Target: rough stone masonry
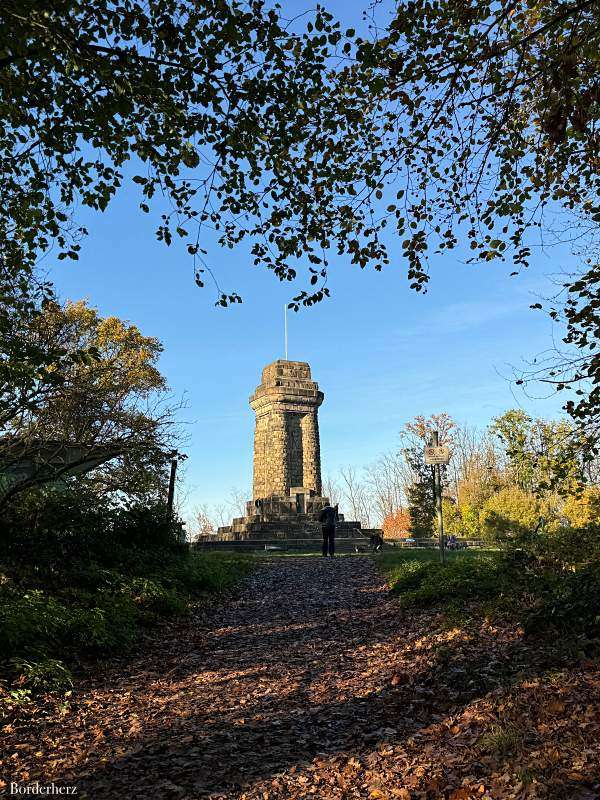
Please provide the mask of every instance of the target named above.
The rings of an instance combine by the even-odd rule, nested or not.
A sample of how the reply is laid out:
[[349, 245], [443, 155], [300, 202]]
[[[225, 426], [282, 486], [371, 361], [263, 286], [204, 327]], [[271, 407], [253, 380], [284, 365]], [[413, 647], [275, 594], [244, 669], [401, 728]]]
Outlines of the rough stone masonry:
[[275, 495], [289, 495], [292, 488], [296, 487], [316, 495], [321, 495], [321, 478], [318, 409], [324, 397], [316, 382], [312, 381], [308, 363], [278, 360], [262, 369], [262, 381], [250, 399], [250, 404], [256, 415], [254, 442], [254, 466], [253, 499], [265, 498]]
[[[219, 528], [219, 537], [227, 539], [299, 538], [316, 535], [318, 531], [317, 518], [322, 509], [330, 500], [322, 495], [318, 410], [324, 398], [316, 382], [312, 380], [310, 365], [305, 362], [278, 360], [263, 368], [261, 382], [250, 398], [250, 404], [255, 413], [253, 499], [246, 504], [246, 516], [234, 519], [231, 526]], [[349, 535], [360, 528], [360, 523], [341, 522], [340, 535]]]

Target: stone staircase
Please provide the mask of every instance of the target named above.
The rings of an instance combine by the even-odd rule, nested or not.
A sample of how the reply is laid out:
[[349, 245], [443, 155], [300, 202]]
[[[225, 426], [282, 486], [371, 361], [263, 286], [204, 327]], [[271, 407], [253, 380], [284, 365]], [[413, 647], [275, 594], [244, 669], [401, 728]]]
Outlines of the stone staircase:
[[[258, 515], [235, 518], [230, 526], [219, 528], [219, 538], [225, 541], [258, 540], [301, 539], [313, 539], [321, 537], [321, 524], [312, 517], [306, 514], [295, 514], [270, 520], [262, 518]], [[351, 538], [361, 535], [361, 523], [354, 521], [339, 521], [335, 536], [339, 538]]]

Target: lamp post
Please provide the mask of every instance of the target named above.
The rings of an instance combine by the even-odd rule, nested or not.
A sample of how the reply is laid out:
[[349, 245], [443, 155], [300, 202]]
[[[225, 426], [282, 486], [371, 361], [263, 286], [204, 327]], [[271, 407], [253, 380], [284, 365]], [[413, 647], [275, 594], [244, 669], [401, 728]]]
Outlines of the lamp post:
[[167, 502], [167, 517], [169, 521], [172, 519], [174, 496], [176, 475], [178, 460], [176, 451], [175, 454], [171, 454], [171, 460]]
[[166, 455], [170, 460], [170, 472], [167, 497], [167, 516], [170, 521], [172, 519], [173, 511], [175, 489], [175, 485], [178, 463], [187, 459], [187, 455], [176, 450], [173, 450]]

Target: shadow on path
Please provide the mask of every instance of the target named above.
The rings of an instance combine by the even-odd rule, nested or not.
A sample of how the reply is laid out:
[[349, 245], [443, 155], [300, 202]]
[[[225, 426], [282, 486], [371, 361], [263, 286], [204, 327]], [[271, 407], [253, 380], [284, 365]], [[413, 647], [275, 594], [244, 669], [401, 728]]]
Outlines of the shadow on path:
[[[108, 681], [87, 688], [65, 727], [49, 724], [47, 736], [67, 757], [36, 778], [78, 785], [79, 796], [94, 798], [214, 798], [368, 797], [380, 774], [400, 788], [428, 780], [430, 789], [414, 797], [446, 797], [437, 788], [462, 785], [462, 777], [437, 759], [426, 777], [417, 759], [434, 731], [442, 747], [455, 747], [456, 722], [475, 699], [504, 692], [498, 686], [537, 672], [539, 664], [530, 663], [519, 636], [505, 638], [501, 648], [496, 647], [497, 630], [482, 633], [490, 640], [454, 648], [456, 631], [441, 633], [437, 650], [428, 642], [422, 614], [406, 615], [386, 592], [368, 557], [333, 560], [293, 558], [267, 563], [247, 580], [238, 597], [204, 617], [181, 624], [154, 642], [154, 649], [124, 670], [108, 672]], [[468, 718], [470, 750], [464, 752], [464, 773], [483, 781], [491, 770], [490, 762], [478, 755], [476, 741], [497, 715], [487, 707]], [[580, 784], [566, 786], [563, 780], [554, 786], [554, 796], [587, 799]], [[525, 701], [532, 717], [548, 698], [533, 685]], [[309, 777], [327, 760], [317, 791], [308, 789]], [[530, 749], [542, 745], [534, 728], [526, 734]], [[345, 785], [343, 774], [353, 775], [353, 785]], [[429, 634], [437, 615], [429, 611]], [[478, 797], [514, 796], [482, 793], [477, 787]]]

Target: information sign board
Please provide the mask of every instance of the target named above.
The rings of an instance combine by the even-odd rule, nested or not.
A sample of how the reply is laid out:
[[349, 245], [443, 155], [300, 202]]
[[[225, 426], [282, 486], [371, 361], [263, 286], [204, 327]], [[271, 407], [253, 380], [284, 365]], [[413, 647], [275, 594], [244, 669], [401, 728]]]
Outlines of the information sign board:
[[424, 450], [425, 459], [425, 463], [429, 465], [441, 465], [448, 464], [450, 459], [450, 451], [449, 447], [444, 445], [445, 446], [426, 446]]

